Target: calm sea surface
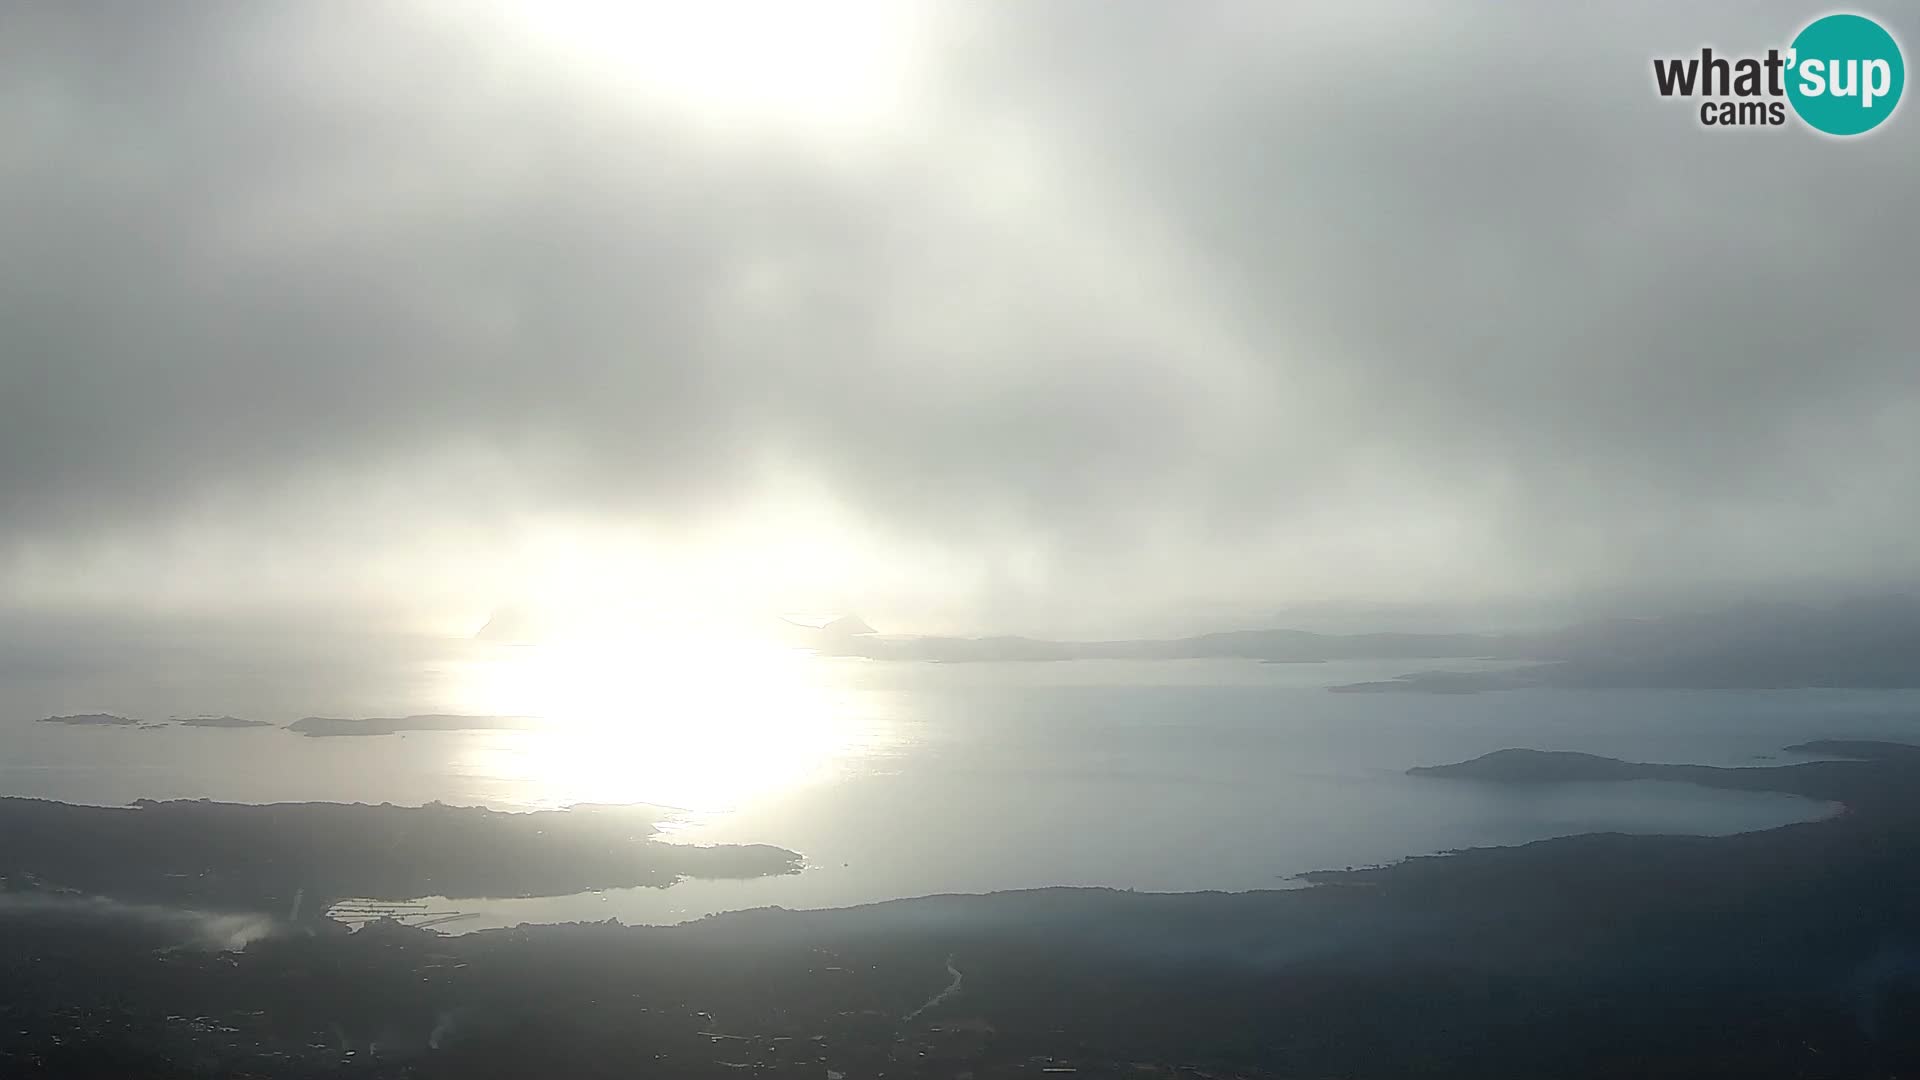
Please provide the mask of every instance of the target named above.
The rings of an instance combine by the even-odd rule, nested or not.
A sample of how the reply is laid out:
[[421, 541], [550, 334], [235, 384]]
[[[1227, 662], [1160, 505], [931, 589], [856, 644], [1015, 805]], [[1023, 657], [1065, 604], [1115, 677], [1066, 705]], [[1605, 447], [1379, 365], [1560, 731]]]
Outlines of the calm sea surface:
[[459, 928], [570, 919], [666, 922], [749, 906], [824, 907], [908, 896], [1067, 884], [1175, 890], [1283, 888], [1291, 874], [1468, 846], [1506, 844], [1593, 830], [1722, 834], [1810, 819], [1831, 808], [1791, 797], [1646, 783], [1518, 789], [1405, 777], [1408, 766], [1452, 762], [1508, 746], [1580, 751], [1645, 761], [1751, 765], [1794, 759], [1780, 748], [1816, 737], [1920, 738], [1920, 693], [1869, 691], [1521, 691], [1459, 696], [1329, 694], [1326, 685], [1403, 673], [1409, 664], [1282, 665], [1227, 661], [948, 665], [820, 661], [789, 655], [744, 665], [675, 663], [671, 675], [554, 664], [520, 655], [464, 658], [434, 667], [408, 686], [367, 694], [357, 715], [438, 711], [542, 714], [525, 729], [314, 739], [276, 729], [78, 728], [32, 722], [51, 712], [104, 710], [158, 719], [177, 713], [230, 713], [283, 723], [346, 698], [308, 707], [245, 682], [203, 690], [151, 681], [83, 689], [27, 687], [0, 705], [0, 793], [115, 805], [137, 798], [469, 804], [520, 810], [596, 802], [643, 802], [674, 808], [670, 832], [676, 843], [762, 842], [802, 851], [810, 868], [800, 875], [751, 881], [703, 881], [558, 898], [457, 903], [481, 914]]

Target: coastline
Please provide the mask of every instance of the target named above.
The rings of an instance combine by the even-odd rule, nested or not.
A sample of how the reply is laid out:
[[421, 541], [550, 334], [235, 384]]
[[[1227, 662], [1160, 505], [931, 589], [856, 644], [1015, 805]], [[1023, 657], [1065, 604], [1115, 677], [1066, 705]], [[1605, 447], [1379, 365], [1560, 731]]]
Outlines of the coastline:
[[[1912, 1060], [1911, 1026], [1857, 1020], [1909, 1008], [1887, 944], [1915, 931], [1910, 898], [1920, 894], [1920, 748], [1853, 743], [1859, 759], [1697, 774], [1742, 789], [1782, 787], [1841, 796], [1849, 812], [1812, 822], [1720, 837], [1593, 834], [1408, 859], [1382, 868], [1319, 872], [1310, 888], [1245, 892], [1153, 893], [1071, 888], [928, 897], [825, 911], [745, 910], [663, 928], [584, 922], [449, 935], [377, 919], [354, 933], [314, 921], [276, 927], [238, 952], [179, 945], [179, 924], [67, 905], [0, 916], [0, 983], [14, 1035], [0, 1034], [0, 1064], [40, 1072], [78, 1052], [110, 1055], [120, 1073], [190, 1077], [256, 1072], [393, 1077], [660, 1072], [701, 1078], [761, 1067], [780, 1075], [895, 1073], [904, 1057], [937, 1075], [1016, 1076], [1037, 1068], [1235, 1077], [1306, 1075], [1561, 1076], [1671, 1075], [1867, 1075], [1878, 1063]], [[1573, 772], [1690, 769], [1593, 759]], [[1454, 778], [1444, 782], [1554, 782]]]

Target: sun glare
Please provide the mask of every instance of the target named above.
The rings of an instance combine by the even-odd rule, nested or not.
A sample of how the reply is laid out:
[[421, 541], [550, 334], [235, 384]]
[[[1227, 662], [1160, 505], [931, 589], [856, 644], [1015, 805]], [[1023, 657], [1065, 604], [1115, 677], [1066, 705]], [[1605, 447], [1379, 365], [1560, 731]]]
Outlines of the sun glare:
[[482, 645], [483, 655], [460, 669], [457, 697], [467, 711], [535, 718], [534, 729], [499, 733], [468, 767], [529, 789], [533, 804], [556, 807], [590, 803], [647, 803], [698, 812], [724, 811], [826, 775], [837, 762], [860, 749], [865, 737], [846, 694], [833, 684], [833, 665], [776, 643], [693, 636], [593, 634], [567, 636], [536, 645]]
[[603, 79], [612, 87], [671, 100], [691, 110], [726, 120], [761, 118], [855, 125], [877, 121], [897, 98], [911, 74], [913, 43], [923, 10], [908, 0], [599, 0], [532, 0], [511, 6], [509, 33], [573, 70]]

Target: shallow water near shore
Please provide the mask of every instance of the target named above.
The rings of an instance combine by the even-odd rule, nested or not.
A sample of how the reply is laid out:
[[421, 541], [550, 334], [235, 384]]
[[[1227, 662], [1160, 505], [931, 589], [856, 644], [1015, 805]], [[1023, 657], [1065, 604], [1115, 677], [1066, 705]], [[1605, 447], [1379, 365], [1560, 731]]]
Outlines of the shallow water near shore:
[[[1521, 691], [1442, 696], [1328, 694], [1325, 686], [1400, 673], [1406, 664], [1267, 665], [1227, 661], [948, 665], [811, 662], [791, 683], [750, 698], [760, 712], [745, 714], [740, 691], [717, 687], [711, 709], [692, 693], [654, 704], [636, 683], [631, 725], [535, 723], [523, 730], [419, 731], [369, 738], [306, 738], [273, 728], [83, 728], [34, 723], [16, 701], [0, 719], [0, 794], [111, 804], [142, 798], [475, 804], [510, 810], [594, 802], [642, 802], [675, 807], [664, 838], [677, 843], [769, 843], [802, 852], [809, 868], [799, 875], [541, 898], [428, 902], [431, 909], [473, 913], [446, 930], [578, 919], [662, 923], [751, 906], [832, 907], [919, 895], [1075, 884], [1166, 891], [1289, 887], [1294, 874], [1471, 846], [1510, 844], [1587, 831], [1724, 834], [1814, 819], [1834, 808], [1792, 796], [1704, 789], [1661, 782], [1508, 788], [1404, 776], [1406, 767], [1457, 761], [1508, 746], [1582, 751], [1633, 760], [1755, 766], [1794, 761], [1782, 746], [1824, 736], [1920, 740], [1920, 693], [1900, 691]], [[201, 708], [285, 723], [294, 716], [231, 698]], [[427, 682], [402, 710], [447, 711], [444, 689]]]

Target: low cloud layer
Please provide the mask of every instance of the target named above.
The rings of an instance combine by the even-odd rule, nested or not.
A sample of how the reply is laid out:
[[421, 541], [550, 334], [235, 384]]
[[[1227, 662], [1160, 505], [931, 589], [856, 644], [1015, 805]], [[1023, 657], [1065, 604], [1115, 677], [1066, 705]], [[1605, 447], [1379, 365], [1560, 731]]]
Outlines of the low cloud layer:
[[123, 903], [103, 897], [33, 892], [0, 892], [0, 919], [18, 919], [130, 925], [172, 940], [172, 946], [219, 951], [237, 951], [282, 929], [270, 916], [253, 913], [213, 913], [156, 905]]
[[[1713, 132], [1651, 88], [1650, 57], [1782, 45], [1811, 13], [1787, 5], [1609, 8], [1089, 3], [1009, 6], [824, 7], [785, 53], [739, 28], [576, 0], [541, 24], [503, 5], [469, 15], [442, 5], [8, 5], [0, 23], [0, 491], [0, 599], [34, 609], [377, 605], [453, 621], [531, 595], [606, 586], [685, 603], [851, 608], [930, 628], [1126, 623], [1207, 607], [1740, 591], [1779, 584], [1859, 588], [1920, 577], [1920, 404], [1913, 291], [1920, 157], [1910, 105], [1872, 137], [1840, 143], [1801, 130]], [[730, 55], [755, 48], [779, 65], [721, 79]], [[669, 62], [660, 37], [712, 53]]]

